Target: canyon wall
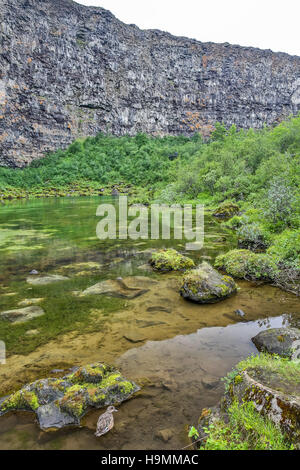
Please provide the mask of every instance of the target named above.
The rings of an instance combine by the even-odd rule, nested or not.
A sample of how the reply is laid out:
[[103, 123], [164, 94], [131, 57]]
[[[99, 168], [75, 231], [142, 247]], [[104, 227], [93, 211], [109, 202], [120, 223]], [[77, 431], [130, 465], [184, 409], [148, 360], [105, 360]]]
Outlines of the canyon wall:
[[195, 130], [189, 120], [210, 123], [218, 121], [244, 128], [259, 128], [277, 121], [300, 110], [300, 57], [226, 44], [202, 43], [195, 40], [175, 36], [156, 30], [144, 31], [135, 26], [122, 23], [107, 10], [79, 5], [70, 0], [1, 0], [0, 9], [0, 165], [23, 166], [53, 150], [64, 148], [77, 137], [93, 135], [101, 131], [119, 135], [143, 132], [155, 135], [191, 133]]

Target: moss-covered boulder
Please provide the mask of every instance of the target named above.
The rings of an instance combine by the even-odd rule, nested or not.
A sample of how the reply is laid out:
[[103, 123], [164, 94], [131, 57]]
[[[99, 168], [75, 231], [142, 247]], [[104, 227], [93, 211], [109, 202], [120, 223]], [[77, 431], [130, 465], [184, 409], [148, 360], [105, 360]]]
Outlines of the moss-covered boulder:
[[51, 378], [39, 380], [25, 386], [20, 390], [5, 398], [0, 401], [0, 416], [10, 411], [21, 410], [36, 412], [40, 426], [42, 430], [57, 429], [70, 425], [79, 425], [81, 419], [91, 407], [100, 408], [107, 406], [119, 404], [131, 397], [139, 388], [135, 383], [128, 380], [123, 377], [118, 370], [111, 366], [100, 363], [73, 369], [73, 372], [62, 378]]
[[260, 352], [266, 352], [272, 354], [276, 354], [285, 357], [291, 358], [295, 356], [299, 353], [299, 359], [300, 357], [300, 330], [296, 328], [288, 327], [287, 328], [269, 329], [261, 332], [256, 336], [252, 340], [252, 341]]
[[231, 218], [236, 215], [239, 214], [240, 210], [239, 206], [233, 203], [223, 203], [214, 211], [213, 216], [218, 218], [227, 219]]
[[249, 250], [232, 250], [225, 254], [217, 257], [215, 264], [216, 267], [222, 269], [232, 276], [239, 279], [271, 281], [275, 278], [278, 272], [278, 268], [274, 260], [269, 255], [254, 253]]
[[237, 365], [235, 371], [232, 372], [227, 379], [227, 391], [224, 402], [225, 409], [236, 401], [241, 404], [245, 402], [253, 402], [256, 411], [273, 422], [293, 443], [300, 444], [300, 362], [266, 354], [262, 354], [259, 356], [253, 356]]
[[300, 363], [276, 356], [262, 353], [260, 356], [252, 356], [238, 364], [228, 375], [224, 380], [225, 384], [225, 395], [218, 406], [208, 409], [203, 409], [197, 427], [191, 426], [189, 435], [196, 449], [209, 450], [289, 450], [300, 447]]
[[181, 254], [173, 249], [164, 249], [152, 254], [152, 256], [149, 262], [152, 267], [157, 271], [163, 272], [178, 271], [184, 271], [193, 268], [195, 265], [193, 260]]
[[203, 262], [199, 267], [186, 273], [183, 278], [183, 284], [180, 290], [182, 297], [188, 300], [201, 304], [217, 303], [231, 296], [237, 292], [237, 286], [233, 279], [229, 276], [224, 276], [219, 273], [210, 265], [206, 262]]

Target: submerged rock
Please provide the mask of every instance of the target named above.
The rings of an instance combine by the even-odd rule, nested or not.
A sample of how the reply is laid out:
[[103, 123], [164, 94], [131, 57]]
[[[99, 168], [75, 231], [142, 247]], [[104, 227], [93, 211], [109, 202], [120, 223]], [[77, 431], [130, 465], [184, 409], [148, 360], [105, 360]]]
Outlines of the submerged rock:
[[30, 284], [32, 285], [41, 286], [51, 284], [51, 283], [64, 281], [69, 279], [70, 278], [59, 275], [49, 275], [45, 276], [38, 276], [40, 277], [34, 276], [29, 276], [26, 281]]
[[266, 254], [260, 254], [254, 253], [249, 250], [232, 250], [225, 254], [217, 257], [215, 264], [215, 266], [226, 271], [229, 274], [236, 278], [251, 280], [261, 280], [268, 281], [273, 279], [278, 271], [276, 264], [270, 256]]
[[146, 339], [145, 335], [143, 335], [140, 331], [131, 329], [129, 330], [124, 332], [124, 338], [128, 340], [129, 342], [133, 343], [137, 343], [145, 341]]
[[225, 203], [218, 207], [213, 214], [214, 217], [223, 218], [230, 218], [236, 215], [240, 212], [240, 209], [238, 205], [231, 203]]
[[32, 307], [27, 307], [19, 309], [11, 310], [3, 312], [0, 314], [0, 318], [7, 320], [13, 323], [22, 323], [41, 316], [45, 314], [44, 310], [42, 308], [35, 306], [30, 306]]
[[5, 398], [0, 401], [0, 417], [9, 411], [18, 410], [33, 411], [37, 415], [41, 429], [45, 430], [54, 429], [59, 429], [71, 425], [79, 425], [81, 419], [91, 407], [100, 408], [115, 404], [119, 404], [126, 400], [140, 389], [135, 383], [124, 378], [116, 368], [102, 363], [95, 364], [77, 368], [71, 373], [62, 378], [51, 378], [39, 380], [27, 385], [20, 390]]
[[245, 317], [245, 315], [246, 315], [244, 311], [240, 309], [236, 310], [235, 309], [235, 314], [240, 317]]
[[287, 357], [291, 358], [298, 349], [300, 354], [300, 330], [296, 328], [288, 327], [287, 328], [269, 329], [261, 332], [251, 340], [255, 345], [259, 351], [263, 352], [267, 352], [271, 354], [275, 354], [279, 355], [283, 357]]
[[158, 282], [149, 278], [140, 276], [135, 276], [123, 279], [119, 278], [115, 280], [109, 280], [103, 281], [89, 288], [82, 292], [81, 296], [94, 295], [107, 295], [113, 297], [122, 298], [133, 299], [142, 295], [149, 291], [149, 286], [150, 286]]
[[229, 297], [237, 292], [237, 286], [232, 278], [228, 276], [224, 276], [217, 272], [212, 266], [205, 262], [203, 262], [199, 267], [187, 273], [183, 278], [183, 284], [180, 290], [182, 297], [197, 303], [202, 304], [216, 303]]
[[161, 250], [155, 253], [153, 253], [151, 258], [149, 262], [152, 267], [156, 270], [162, 272], [178, 271], [182, 271], [193, 268], [195, 265], [193, 260], [181, 254], [173, 249], [168, 249], [164, 250]]

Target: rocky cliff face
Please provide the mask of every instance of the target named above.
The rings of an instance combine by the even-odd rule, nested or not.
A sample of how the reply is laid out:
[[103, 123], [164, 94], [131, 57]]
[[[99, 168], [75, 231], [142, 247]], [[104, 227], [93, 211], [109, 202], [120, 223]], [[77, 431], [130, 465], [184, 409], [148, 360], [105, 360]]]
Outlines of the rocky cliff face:
[[193, 132], [187, 118], [191, 112], [199, 121], [222, 121], [228, 125], [234, 123], [240, 127], [261, 127], [300, 109], [300, 57], [225, 44], [202, 43], [155, 30], [143, 31], [132, 25], [126, 25], [119, 21], [109, 12], [101, 8], [85, 7], [68, 0], [1, 0], [0, 9], [0, 165], [22, 166], [50, 151], [66, 146], [77, 136], [94, 135], [100, 131], [121, 135], [126, 133], [133, 134], [141, 131], [153, 134], [172, 134]]

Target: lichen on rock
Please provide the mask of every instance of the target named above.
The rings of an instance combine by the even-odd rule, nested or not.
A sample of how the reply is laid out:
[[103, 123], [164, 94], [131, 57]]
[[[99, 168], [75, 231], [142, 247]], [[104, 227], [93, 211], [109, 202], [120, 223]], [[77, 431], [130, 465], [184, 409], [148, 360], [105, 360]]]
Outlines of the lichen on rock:
[[193, 268], [195, 265], [193, 260], [181, 254], [173, 249], [164, 249], [152, 254], [152, 256], [149, 262], [153, 269], [157, 271], [163, 272], [178, 271], [184, 271]]
[[78, 368], [61, 379], [51, 378], [39, 380], [30, 384], [25, 385], [22, 389], [5, 398], [0, 401], [0, 416], [10, 411], [17, 410], [31, 411], [36, 412], [41, 429], [58, 429], [68, 425], [79, 425], [81, 419], [91, 407], [100, 408], [110, 405], [119, 404], [131, 397], [139, 388], [135, 383], [124, 378], [118, 370], [111, 366], [102, 363], [98, 363]]
[[204, 304], [215, 303], [225, 299], [236, 293], [238, 288], [233, 279], [229, 276], [224, 276], [219, 273], [210, 265], [206, 262], [203, 262], [199, 267], [186, 273], [183, 278], [183, 284], [180, 290], [180, 294], [184, 298], [200, 304]]

